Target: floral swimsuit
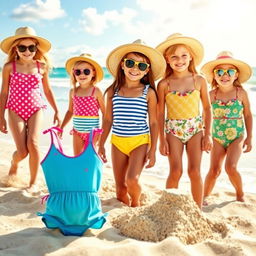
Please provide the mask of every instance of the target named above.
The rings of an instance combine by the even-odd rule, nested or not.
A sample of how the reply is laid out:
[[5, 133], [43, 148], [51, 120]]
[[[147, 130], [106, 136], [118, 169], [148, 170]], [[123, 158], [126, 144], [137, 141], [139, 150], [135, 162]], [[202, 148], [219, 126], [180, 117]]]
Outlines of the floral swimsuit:
[[235, 140], [244, 134], [243, 110], [243, 105], [241, 101], [237, 98], [238, 92], [238, 87], [236, 90], [236, 98], [228, 101], [224, 102], [216, 98], [218, 89], [216, 89], [214, 100], [212, 103], [213, 117], [213, 138], [218, 142], [225, 148], [226, 148]]
[[169, 87], [169, 91], [166, 96], [167, 116], [165, 123], [165, 132], [171, 134], [180, 139], [182, 143], [186, 143], [196, 134], [202, 131], [203, 127], [202, 122], [202, 118], [199, 112], [200, 95], [200, 91], [194, 89], [185, 93], [181, 93], [176, 91], [171, 91]]

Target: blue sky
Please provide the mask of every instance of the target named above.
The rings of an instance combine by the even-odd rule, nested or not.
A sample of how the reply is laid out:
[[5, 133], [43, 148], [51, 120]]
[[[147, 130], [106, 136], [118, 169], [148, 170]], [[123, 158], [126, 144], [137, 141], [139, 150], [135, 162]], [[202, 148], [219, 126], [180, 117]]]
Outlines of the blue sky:
[[[154, 47], [167, 38], [170, 34], [178, 32], [196, 38], [202, 42], [205, 48], [205, 57], [203, 62], [213, 59], [221, 50], [231, 50], [235, 56], [256, 67], [256, 36], [254, 31], [256, 22], [256, 0], [250, 0], [128, 0], [14, 0], [0, 2], [0, 40], [12, 35], [19, 26], [30, 26], [34, 28], [39, 36], [47, 38], [52, 44], [50, 56], [55, 66], [64, 66], [66, 59], [84, 52], [90, 53], [104, 66], [107, 55], [114, 48], [122, 44], [129, 43], [141, 37], [150, 46]], [[6, 56], [0, 52], [0, 66], [2, 66]]]

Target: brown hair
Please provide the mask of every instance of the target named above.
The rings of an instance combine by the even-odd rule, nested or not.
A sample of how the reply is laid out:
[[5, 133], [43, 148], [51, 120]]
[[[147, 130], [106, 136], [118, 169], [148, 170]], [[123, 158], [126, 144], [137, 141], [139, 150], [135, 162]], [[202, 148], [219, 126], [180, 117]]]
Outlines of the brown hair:
[[[167, 59], [167, 57], [175, 52], [178, 47], [182, 46], [186, 48], [189, 52], [192, 58], [188, 67], [188, 69], [191, 73], [196, 74], [198, 73], [196, 69], [196, 68], [193, 56], [194, 56], [192, 49], [188, 46], [183, 44], [176, 44], [169, 47], [165, 50], [164, 55], [165, 59]], [[167, 65], [164, 77], [165, 78], [169, 77], [172, 73], [173, 75], [173, 69], [169, 66], [171, 65]]]
[[[124, 58], [126, 58], [128, 54], [132, 53], [140, 57], [144, 58], [147, 63], [151, 64], [150, 59], [145, 55], [139, 52], [129, 52], [121, 59], [119, 64], [118, 65], [117, 70], [117, 74], [113, 82], [106, 90], [104, 94], [106, 94], [110, 89], [114, 92], [119, 91], [121, 87], [125, 84], [125, 75], [123, 70], [121, 67], [122, 62]], [[150, 67], [149, 70], [147, 74], [142, 78], [141, 78], [140, 82], [145, 85], [149, 84], [150, 86], [155, 92], [156, 94], [156, 89], [154, 80], [152, 70]]]
[[40, 47], [37, 40], [33, 38], [28, 37], [24, 38], [21, 38], [14, 41], [10, 48], [8, 52], [7, 61], [7, 63], [12, 62], [19, 59], [19, 57], [16, 52], [16, 46], [18, 46], [22, 40], [29, 39], [33, 41], [37, 47], [37, 49], [36, 53], [34, 57], [34, 59], [44, 63], [46, 64], [46, 69], [49, 70], [51, 69], [51, 63], [49, 58], [46, 53], [43, 53], [40, 49]]

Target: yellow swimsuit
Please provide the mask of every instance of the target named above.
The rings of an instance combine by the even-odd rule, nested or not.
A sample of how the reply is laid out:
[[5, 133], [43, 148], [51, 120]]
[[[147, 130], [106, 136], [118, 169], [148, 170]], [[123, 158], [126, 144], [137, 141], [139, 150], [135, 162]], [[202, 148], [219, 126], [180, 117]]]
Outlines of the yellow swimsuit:
[[169, 91], [166, 96], [167, 116], [165, 123], [165, 132], [170, 133], [175, 136], [179, 138], [182, 142], [182, 143], [186, 143], [190, 138], [202, 130], [203, 127], [202, 122], [202, 118], [200, 115], [199, 107], [200, 99], [200, 91], [195, 89], [186, 93], [182, 93], [175, 91]]

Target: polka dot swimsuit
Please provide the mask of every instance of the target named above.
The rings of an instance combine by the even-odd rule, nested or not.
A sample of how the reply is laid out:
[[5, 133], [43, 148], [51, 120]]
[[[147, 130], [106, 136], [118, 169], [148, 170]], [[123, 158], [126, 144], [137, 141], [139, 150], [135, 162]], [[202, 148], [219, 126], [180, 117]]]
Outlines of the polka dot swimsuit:
[[95, 91], [95, 88], [93, 88], [93, 90], [90, 96], [80, 96], [74, 95], [73, 98], [73, 114], [76, 116], [98, 116], [99, 114], [99, 104], [97, 100], [93, 95]]
[[16, 72], [16, 62], [13, 62], [13, 72], [10, 78], [10, 83], [9, 96], [6, 107], [13, 111], [18, 115], [25, 121], [26, 121], [36, 112], [42, 108], [45, 108], [46, 106], [43, 101], [42, 96], [39, 85], [40, 85], [42, 80], [42, 76], [40, 73], [40, 69], [38, 61], [37, 63], [38, 73], [34, 74], [27, 74]]
[[99, 128], [99, 108], [100, 108], [98, 100], [93, 96], [95, 91], [95, 87], [94, 87], [90, 96], [80, 96], [74, 95], [73, 98], [73, 129], [71, 132], [71, 134], [77, 133], [84, 141], [88, 141], [88, 136], [90, 131], [96, 128]]

